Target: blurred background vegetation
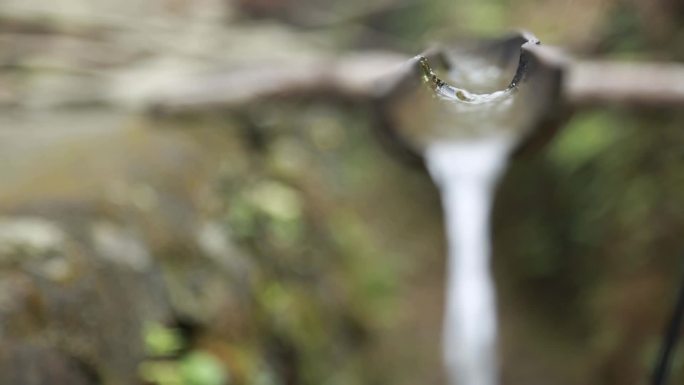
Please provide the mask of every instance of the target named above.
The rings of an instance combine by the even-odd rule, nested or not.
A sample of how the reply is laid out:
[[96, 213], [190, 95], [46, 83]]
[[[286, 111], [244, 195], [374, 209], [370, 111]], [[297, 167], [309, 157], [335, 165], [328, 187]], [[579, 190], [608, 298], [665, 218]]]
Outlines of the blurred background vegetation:
[[[249, 68], [376, 52], [414, 55], [436, 41], [462, 37], [495, 37], [519, 27], [532, 31], [546, 44], [562, 46], [576, 56], [634, 61], [684, 61], [684, 5], [678, 0], [433, 0], [118, 0], [5, 0], [0, 3], [0, 384], [41, 384], [272, 385], [443, 384], [440, 354], [444, 245], [438, 194], [424, 171], [396, 159], [377, 141], [373, 106], [367, 100], [306, 95], [254, 101], [234, 107], [200, 101], [181, 113], [156, 114], [156, 103], [169, 95], [192, 94], [203, 84], [219, 86], [223, 75]], [[494, 212], [494, 262], [499, 298], [504, 384], [637, 384], [646, 382], [681, 275], [684, 246], [684, 112], [671, 109], [637, 110], [604, 105], [575, 113], [547, 148], [514, 158], [499, 190]], [[684, 381], [684, 349], [678, 349], [672, 384]]]

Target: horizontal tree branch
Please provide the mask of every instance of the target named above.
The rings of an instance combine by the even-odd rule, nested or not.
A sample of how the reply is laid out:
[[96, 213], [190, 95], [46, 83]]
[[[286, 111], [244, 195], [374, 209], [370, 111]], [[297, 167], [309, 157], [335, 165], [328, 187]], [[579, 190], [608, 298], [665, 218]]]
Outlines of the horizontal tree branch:
[[[382, 93], [383, 85], [397, 75], [408, 58], [397, 54], [375, 52], [314, 61], [306, 63], [279, 63], [236, 70], [223, 74], [189, 79], [184, 83], [178, 83], [155, 96], [150, 94], [150, 105], [154, 111], [171, 112], [217, 108], [235, 108], [262, 99], [282, 97], [298, 97], [330, 95], [347, 99], [364, 100], [377, 97]], [[651, 108], [656, 107], [670, 108], [684, 106], [684, 65], [671, 63], [664, 64], [648, 63], [624, 63], [605, 61], [552, 60], [549, 64], [561, 66], [563, 77], [561, 88], [564, 103], [574, 109], [610, 105]], [[546, 48], [540, 48], [540, 54], [547, 55]]]
[[589, 107], [610, 104], [640, 107], [671, 107], [684, 106], [684, 64], [628, 63], [589, 61], [584, 62], [580, 61], [570, 65], [567, 69], [563, 89], [568, 102], [574, 107]]

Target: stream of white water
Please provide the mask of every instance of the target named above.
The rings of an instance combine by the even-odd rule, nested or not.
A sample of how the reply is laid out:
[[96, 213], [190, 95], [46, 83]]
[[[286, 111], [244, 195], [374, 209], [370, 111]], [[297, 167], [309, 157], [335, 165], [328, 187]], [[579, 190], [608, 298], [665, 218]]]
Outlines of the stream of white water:
[[490, 260], [489, 221], [495, 187], [514, 142], [513, 137], [502, 135], [458, 141], [443, 141], [428, 145], [424, 154], [430, 174], [440, 188], [449, 250], [447, 292], [444, 326], [444, 354], [449, 382], [454, 385], [494, 385], [498, 383], [497, 340], [497, 328], [495, 292], [489, 264]]

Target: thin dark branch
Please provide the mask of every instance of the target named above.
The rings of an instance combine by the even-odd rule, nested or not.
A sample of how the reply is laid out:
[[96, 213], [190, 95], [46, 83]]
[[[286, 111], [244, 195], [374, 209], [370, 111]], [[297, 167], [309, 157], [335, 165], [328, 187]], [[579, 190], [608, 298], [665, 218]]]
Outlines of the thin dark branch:
[[662, 385], [666, 384], [668, 374], [675, 348], [683, 326], [684, 328], [684, 275], [682, 275], [681, 285], [672, 315], [666, 329], [660, 353], [659, 353], [653, 373], [653, 385]]

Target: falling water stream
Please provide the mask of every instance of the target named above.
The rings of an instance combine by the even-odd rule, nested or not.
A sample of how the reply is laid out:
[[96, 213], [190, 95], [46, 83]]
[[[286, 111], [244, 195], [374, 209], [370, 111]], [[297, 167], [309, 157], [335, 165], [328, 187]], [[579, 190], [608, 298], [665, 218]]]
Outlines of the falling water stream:
[[[442, 117], [434, 121], [431, 129], [438, 134], [422, 141], [423, 154], [430, 174], [440, 189], [448, 244], [447, 290], [444, 325], [444, 356], [449, 382], [453, 385], [496, 385], [498, 381], [497, 340], [497, 323], [495, 290], [490, 268], [490, 215], [496, 184], [506, 165], [508, 157], [518, 138], [511, 115], [517, 90], [514, 84], [500, 91], [478, 94], [447, 85], [434, 74], [424, 58], [420, 58], [424, 79], [431, 87], [440, 106], [438, 112]], [[461, 84], [498, 84], [504, 76], [500, 68], [475, 62], [462, 62], [450, 71], [449, 77]]]
[[436, 143], [426, 148], [425, 157], [430, 173], [440, 189], [445, 217], [445, 223], [449, 247], [447, 294], [444, 330], [444, 355], [450, 382], [460, 385], [493, 385], [497, 383], [496, 337], [497, 331], [495, 296], [494, 286], [489, 267], [490, 244], [489, 239], [489, 217], [495, 185], [505, 165], [513, 141], [506, 137], [494, 137], [477, 140]]

